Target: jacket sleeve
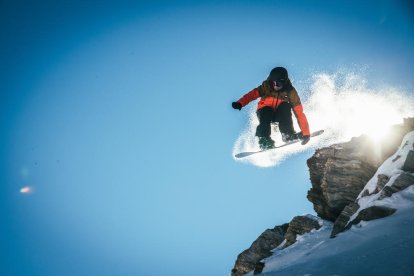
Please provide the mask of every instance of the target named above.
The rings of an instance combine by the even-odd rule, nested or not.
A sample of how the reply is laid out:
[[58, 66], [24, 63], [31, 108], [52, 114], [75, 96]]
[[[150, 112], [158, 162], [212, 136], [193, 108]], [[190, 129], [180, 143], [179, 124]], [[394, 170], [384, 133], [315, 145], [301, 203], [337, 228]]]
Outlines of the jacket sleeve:
[[306, 136], [310, 135], [309, 125], [305, 114], [304, 114], [302, 105], [298, 105], [294, 107], [293, 106], [294, 113], [297, 119], [298, 123], [303, 135]]
[[295, 88], [294, 88], [290, 91], [289, 96], [289, 100], [291, 104], [299, 126], [304, 136], [310, 135], [310, 131], [308, 121], [306, 115], [304, 114], [302, 105], [299, 97], [297, 92]]
[[250, 103], [250, 102], [255, 100], [260, 97], [260, 96], [259, 92], [257, 88], [254, 89], [247, 93], [237, 101], [242, 104], [243, 107]]

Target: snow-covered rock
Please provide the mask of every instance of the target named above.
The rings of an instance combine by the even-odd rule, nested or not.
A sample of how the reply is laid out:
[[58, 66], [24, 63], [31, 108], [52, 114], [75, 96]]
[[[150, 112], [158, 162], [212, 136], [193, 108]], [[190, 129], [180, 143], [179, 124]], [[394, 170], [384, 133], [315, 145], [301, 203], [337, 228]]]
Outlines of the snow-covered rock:
[[240, 276], [250, 271], [255, 271], [256, 273], [260, 273], [264, 266], [261, 260], [272, 255], [271, 251], [280, 246], [285, 248], [295, 243], [301, 235], [320, 228], [320, 222], [318, 218], [311, 215], [304, 216], [295, 216], [290, 223], [278, 226], [272, 229], [268, 229], [264, 232], [252, 243], [251, 247], [240, 253], [232, 270], [232, 276]]
[[236, 262], [231, 274], [233, 276], [240, 276], [246, 273], [255, 269], [257, 264], [264, 258], [272, 255], [271, 251], [278, 246], [284, 241], [284, 237], [286, 232], [288, 228], [288, 223], [283, 225], [274, 227], [273, 229], [268, 229], [261, 234], [252, 244], [250, 247], [238, 255]]
[[[394, 214], [385, 218], [367, 222], [363, 221], [333, 239], [329, 237], [334, 226], [331, 222], [324, 220], [321, 228], [304, 235], [294, 244], [284, 250], [281, 246], [274, 250], [273, 255], [263, 260], [264, 267], [261, 275], [267, 276], [316, 275], [339, 275], [343, 276], [352, 275], [414, 275], [414, 196], [414, 185], [387, 198], [388, 202], [394, 206], [397, 210]], [[253, 272], [245, 275], [253, 275]]]
[[414, 174], [403, 169], [408, 169], [414, 166], [412, 158], [408, 158], [414, 150], [414, 130], [404, 137], [398, 150], [381, 165], [374, 175], [368, 182], [356, 200], [347, 206], [335, 222], [331, 236], [335, 236], [339, 233], [351, 227], [351, 225], [359, 223], [362, 220], [367, 221], [387, 216], [392, 214], [398, 209], [386, 199], [392, 195], [405, 189], [414, 184]]
[[[239, 255], [231, 276], [248, 275], [378, 275], [414, 275], [414, 218], [413, 214], [414, 210], [414, 118], [404, 119], [404, 124], [394, 127], [386, 143], [378, 144], [370, 142], [366, 136], [358, 137], [348, 142], [317, 150], [314, 156], [308, 160], [312, 187], [308, 194], [308, 199], [314, 204], [314, 208], [319, 218], [310, 215], [295, 217], [290, 223], [267, 230], [253, 243], [251, 247]], [[279, 234], [275, 241], [274, 237], [275, 231]]]
[[[407, 118], [402, 125], [398, 125], [393, 127], [391, 132], [385, 137], [381, 143], [375, 143], [367, 136], [361, 136], [357, 138], [353, 138], [350, 142], [335, 144], [329, 147], [318, 149], [314, 155], [307, 161], [309, 169], [312, 187], [308, 192], [308, 199], [313, 203], [315, 211], [321, 218], [335, 222], [347, 205], [354, 202], [357, 197], [366, 184], [374, 175], [381, 164], [394, 153], [398, 148], [404, 135], [414, 130], [414, 118]], [[376, 174], [376, 178], [380, 175]]]
[[289, 224], [289, 226], [285, 235], [285, 237], [286, 241], [283, 247], [285, 248], [293, 244], [297, 241], [297, 237], [313, 230], [314, 229], [318, 229], [321, 227], [317, 218], [316, 217], [308, 216], [295, 216]]

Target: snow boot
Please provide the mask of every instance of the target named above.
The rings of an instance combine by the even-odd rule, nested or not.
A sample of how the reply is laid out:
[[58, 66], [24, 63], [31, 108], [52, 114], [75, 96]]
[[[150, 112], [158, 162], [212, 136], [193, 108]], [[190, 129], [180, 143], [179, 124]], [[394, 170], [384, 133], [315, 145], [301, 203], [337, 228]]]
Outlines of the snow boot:
[[270, 149], [274, 147], [275, 142], [269, 137], [259, 137], [259, 145], [262, 150]]
[[299, 133], [282, 133], [282, 141], [286, 143], [293, 141], [302, 139], [303, 137], [302, 132], [297, 132]]

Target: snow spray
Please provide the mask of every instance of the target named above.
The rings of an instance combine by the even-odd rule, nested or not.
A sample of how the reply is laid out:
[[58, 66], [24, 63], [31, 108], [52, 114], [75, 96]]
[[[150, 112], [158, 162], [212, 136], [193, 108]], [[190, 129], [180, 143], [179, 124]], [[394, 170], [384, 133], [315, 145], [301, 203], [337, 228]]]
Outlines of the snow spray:
[[[243, 159], [234, 159], [241, 162], [246, 162], [259, 167], [269, 167], [276, 166], [288, 157], [295, 154], [309, 150], [313, 152], [314, 149], [337, 143], [349, 141], [352, 137], [356, 137], [365, 134], [372, 138], [374, 142], [380, 141], [392, 125], [401, 124], [404, 117], [414, 117], [414, 99], [413, 94], [394, 87], [384, 87], [369, 88], [366, 79], [353, 72], [342, 72], [334, 74], [317, 73], [312, 76], [312, 80], [305, 91], [298, 91], [301, 96], [304, 111], [308, 119], [311, 131], [325, 129], [325, 134], [312, 140], [304, 147], [299, 143], [279, 149], [271, 150]], [[259, 150], [258, 139], [255, 135], [256, 128], [259, 123], [256, 113], [256, 105], [252, 102], [249, 106], [249, 120], [244, 131], [240, 134], [233, 147], [233, 155], [240, 152]], [[276, 124], [272, 129], [272, 139], [278, 144], [282, 144], [281, 135]], [[293, 118], [295, 129], [300, 131], [295, 118]], [[309, 93], [307, 99], [303, 96], [305, 92]]]

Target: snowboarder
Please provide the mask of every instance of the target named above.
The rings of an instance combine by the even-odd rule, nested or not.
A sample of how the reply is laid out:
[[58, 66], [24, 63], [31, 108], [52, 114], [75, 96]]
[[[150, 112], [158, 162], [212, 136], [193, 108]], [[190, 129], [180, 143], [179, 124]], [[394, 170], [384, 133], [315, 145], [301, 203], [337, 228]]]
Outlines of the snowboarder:
[[[259, 124], [256, 130], [256, 134], [259, 138], [259, 145], [262, 150], [268, 149], [274, 147], [274, 141], [270, 138], [271, 130], [271, 122], [278, 122], [280, 131], [284, 142], [300, 139], [303, 145], [307, 143], [310, 139], [310, 132], [308, 122], [303, 110], [301, 102], [297, 92], [288, 77], [288, 73], [286, 69], [282, 67], [277, 67], [272, 69], [268, 77], [261, 85], [247, 93], [237, 101], [232, 103], [232, 108], [240, 110], [246, 105], [260, 97], [257, 109], [257, 115], [259, 119]], [[295, 133], [293, 125], [291, 110], [292, 108], [297, 119], [301, 132]]]

